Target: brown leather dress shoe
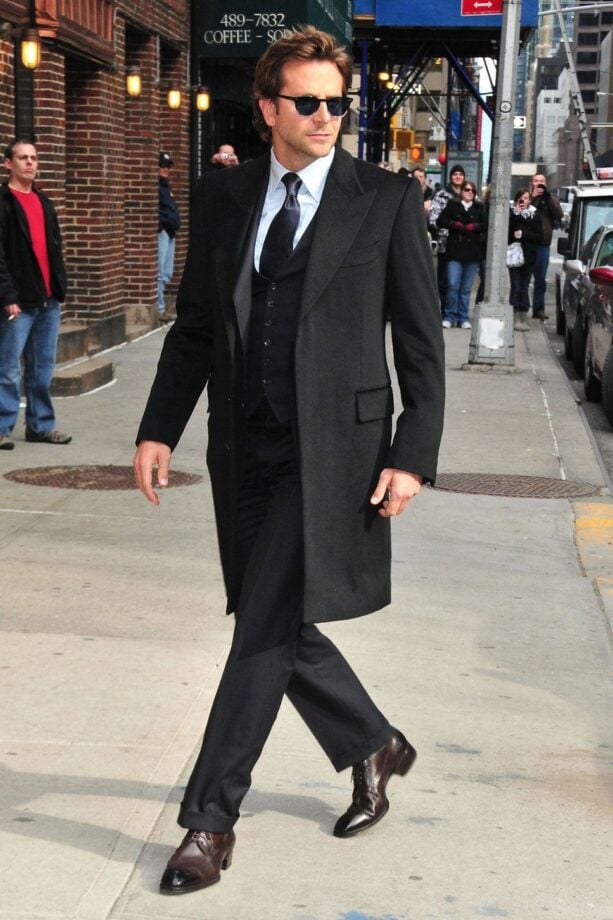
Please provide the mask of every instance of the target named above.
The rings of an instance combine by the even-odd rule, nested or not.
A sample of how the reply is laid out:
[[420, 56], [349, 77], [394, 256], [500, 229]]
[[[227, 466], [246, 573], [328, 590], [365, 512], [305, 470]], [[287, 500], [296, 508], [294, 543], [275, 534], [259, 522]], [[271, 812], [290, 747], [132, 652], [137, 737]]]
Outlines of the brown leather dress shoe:
[[389, 809], [389, 804], [386, 794], [386, 787], [392, 774], [404, 776], [412, 766], [416, 757], [416, 752], [401, 732], [395, 729], [389, 742], [365, 760], [355, 765], [352, 771], [352, 776], [354, 787], [352, 804], [346, 812], [337, 822], [334, 828], [334, 835], [341, 838], [350, 837], [372, 826], [382, 819]]
[[191, 892], [210, 886], [220, 880], [220, 871], [230, 867], [235, 839], [234, 831], [225, 834], [203, 831], [188, 831], [181, 844], [170, 859], [160, 882], [160, 892], [167, 894], [179, 894]]

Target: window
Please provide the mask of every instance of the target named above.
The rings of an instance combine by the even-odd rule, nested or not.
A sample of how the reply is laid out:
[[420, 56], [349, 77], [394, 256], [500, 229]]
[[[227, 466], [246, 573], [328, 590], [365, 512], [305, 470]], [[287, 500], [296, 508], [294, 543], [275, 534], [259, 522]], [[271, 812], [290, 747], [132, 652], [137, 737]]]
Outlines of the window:
[[598, 56], [597, 52], [579, 52], [577, 54], [576, 61], [578, 65], [584, 64], [587, 65], [592, 64], [596, 64]]
[[[590, 260], [595, 250], [600, 236], [600, 226], [596, 230], [585, 244], [579, 255], [580, 259], [586, 266]], [[586, 222], [586, 230], [587, 228], [587, 220]]]
[[599, 44], [599, 34], [596, 32], [592, 33], [579, 33], [578, 38], [578, 44], [582, 45], [595, 46]]
[[613, 234], [607, 234], [604, 238], [597, 256], [596, 265], [599, 266], [613, 266]]
[[599, 199], [585, 203], [582, 239], [585, 240], [588, 235], [592, 234], [601, 226], [613, 222], [613, 196], [603, 199]]

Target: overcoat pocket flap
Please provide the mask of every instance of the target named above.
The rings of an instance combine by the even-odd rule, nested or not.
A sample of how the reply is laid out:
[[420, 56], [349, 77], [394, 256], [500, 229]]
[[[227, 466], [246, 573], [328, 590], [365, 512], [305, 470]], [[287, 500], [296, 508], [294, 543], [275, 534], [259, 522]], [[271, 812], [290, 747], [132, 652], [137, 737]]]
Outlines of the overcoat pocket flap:
[[342, 267], [362, 264], [371, 262], [380, 256], [380, 249], [378, 243], [376, 242], [366, 247], [361, 247], [358, 249], [350, 249], [346, 254], [342, 261]]
[[361, 422], [371, 421], [392, 416], [394, 410], [392, 386], [387, 385], [385, 386], [369, 389], [360, 390], [356, 392], [356, 403], [358, 420]]

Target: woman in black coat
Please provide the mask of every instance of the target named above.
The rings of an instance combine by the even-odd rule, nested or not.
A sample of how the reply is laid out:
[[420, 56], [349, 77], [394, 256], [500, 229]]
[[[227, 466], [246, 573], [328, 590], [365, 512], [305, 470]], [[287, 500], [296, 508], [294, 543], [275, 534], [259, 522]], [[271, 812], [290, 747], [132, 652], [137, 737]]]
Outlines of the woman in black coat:
[[447, 266], [447, 288], [443, 324], [444, 329], [456, 325], [464, 329], [470, 329], [469, 314], [469, 305], [472, 286], [482, 255], [483, 241], [486, 229], [486, 219], [484, 205], [476, 199], [477, 190], [474, 183], [468, 180], [463, 183], [459, 200], [450, 199], [437, 221], [438, 226], [449, 230], [446, 252]]
[[509, 272], [511, 289], [510, 294], [510, 302], [513, 307], [516, 318], [520, 322], [524, 321], [526, 317], [516, 314], [527, 314], [530, 310], [529, 287], [530, 278], [536, 261], [538, 244], [543, 240], [543, 227], [540, 213], [531, 205], [530, 192], [528, 188], [520, 188], [516, 193], [509, 217], [508, 243], [520, 242], [525, 264], [519, 267], [509, 266]]

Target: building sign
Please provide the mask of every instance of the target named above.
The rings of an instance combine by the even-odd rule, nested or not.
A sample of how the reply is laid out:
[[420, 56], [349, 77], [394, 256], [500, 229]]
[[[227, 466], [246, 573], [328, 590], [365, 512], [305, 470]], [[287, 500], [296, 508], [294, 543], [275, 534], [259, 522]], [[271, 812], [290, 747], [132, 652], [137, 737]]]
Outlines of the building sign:
[[502, 15], [502, 0], [461, 0], [461, 16], [492, 15]]
[[[435, 2], [416, 2], [416, 0], [354, 0], [354, 14], [358, 17], [373, 18], [376, 26], [440, 28], [500, 28], [502, 21], [502, 0], [435, 0]], [[522, 0], [521, 9], [521, 26], [537, 26], [539, 0]], [[467, 23], [467, 16], [478, 17]]]
[[202, 58], [226, 58], [259, 57], [271, 43], [284, 35], [294, 26], [307, 23], [333, 34], [339, 42], [346, 44], [352, 41], [352, 9], [351, 0], [274, 0], [239, 0], [234, 4], [229, 0], [196, 0], [194, 7], [194, 47]]

